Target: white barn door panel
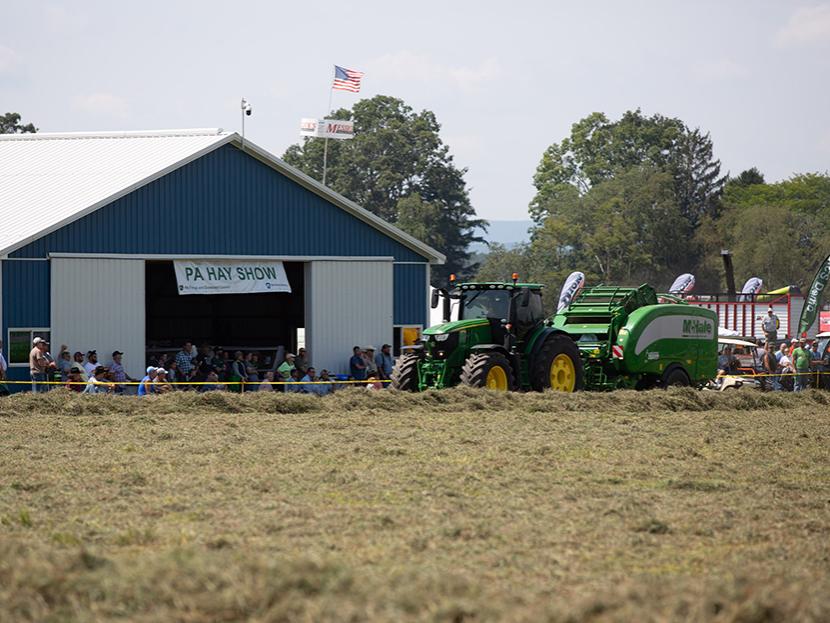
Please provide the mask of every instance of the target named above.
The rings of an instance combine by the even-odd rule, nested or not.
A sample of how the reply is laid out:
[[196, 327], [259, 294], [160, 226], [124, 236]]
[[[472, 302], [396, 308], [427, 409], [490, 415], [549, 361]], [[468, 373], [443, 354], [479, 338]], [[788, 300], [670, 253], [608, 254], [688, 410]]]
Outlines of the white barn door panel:
[[392, 343], [393, 331], [393, 263], [389, 261], [313, 261], [306, 265], [306, 342], [311, 360], [318, 372], [324, 368], [337, 373], [348, 373], [348, 362], [354, 345], [363, 347], [370, 344], [379, 350], [383, 343]]
[[116, 350], [124, 352], [124, 363], [127, 373], [134, 378], [142, 378], [145, 365], [145, 260], [70, 258], [51, 258], [51, 352], [56, 356], [61, 344], [66, 344], [72, 352], [96, 350], [100, 364], [107, 365], [111, 362], [111, 353]]

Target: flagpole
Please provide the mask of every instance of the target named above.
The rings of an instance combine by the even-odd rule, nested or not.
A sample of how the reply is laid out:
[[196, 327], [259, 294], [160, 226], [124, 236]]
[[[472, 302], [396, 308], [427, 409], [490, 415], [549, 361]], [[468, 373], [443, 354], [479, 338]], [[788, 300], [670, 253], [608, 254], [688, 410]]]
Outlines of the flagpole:
[[[325, 187], [326, 182], [327, 168], [327, 154], [328, 136], [327, 133], [324, 139], [324, 153], [323, 172], [322, 183]], [[326, 116], [330, 113], [332, 105], [333, 87], [333, 83], [329, 89], [329, 100], [328, 107], [324, 115], [324, 123]], [[333, 79], [336, 75], [336, 69], [332, 78]]]

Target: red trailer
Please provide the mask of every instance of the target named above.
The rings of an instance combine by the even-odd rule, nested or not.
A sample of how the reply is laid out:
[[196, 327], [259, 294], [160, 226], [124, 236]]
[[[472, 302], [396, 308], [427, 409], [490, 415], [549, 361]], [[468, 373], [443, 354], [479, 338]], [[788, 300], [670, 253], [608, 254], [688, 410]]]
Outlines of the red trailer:
[[[767, 313], [768, 308], [772, 307], [775, 315], [781, 320], [777, 338], [782, 339], [795, 337], [797, 327], [804, 304], [804, 296], [800, 294], [761, 294], [753, 295], [716, 293], [718, 294], [697, 294], [684, 298], [689, 304], [702, 306], [712, 310], [717, 314], [720, 327], [732, 331], [741, 336], [762, 337], [764, 333], [761, 324]], [[808, 336], [813, 336], [818, 330], [818, 320], [808, 332]]]

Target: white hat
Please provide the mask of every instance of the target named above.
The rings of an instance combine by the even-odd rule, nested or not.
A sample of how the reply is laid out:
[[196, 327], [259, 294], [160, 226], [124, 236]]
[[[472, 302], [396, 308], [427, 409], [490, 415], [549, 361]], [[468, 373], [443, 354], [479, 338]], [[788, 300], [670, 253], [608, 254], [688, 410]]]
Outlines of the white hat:
[[156, 369], [154, 366], [148, 366], [146, 370], [146, 374], [148, 375], [157, 370]]
[[369, 345], [365, 347], [364, 350], [369, 351], [375, 351], [375, 347], [373, 345]]
[[163, 368], [157, 368], [156, 371], [156, 375], [165, 374], [168, 372]]

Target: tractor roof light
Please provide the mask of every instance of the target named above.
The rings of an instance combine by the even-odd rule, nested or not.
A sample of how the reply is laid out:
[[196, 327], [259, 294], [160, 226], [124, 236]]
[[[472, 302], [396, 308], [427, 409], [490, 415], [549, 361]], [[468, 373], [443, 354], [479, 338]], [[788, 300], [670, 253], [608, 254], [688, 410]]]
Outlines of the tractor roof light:
[[456, 275], [453, 273], [449, 275], [449, 280], [451, 284], [455, 283], [456, 279]]
[[519, 278], [519, 274], [517, 272], [513, 272], [515, 273], [512, 273], [512, 278], [514, 285], [518, 282]]

